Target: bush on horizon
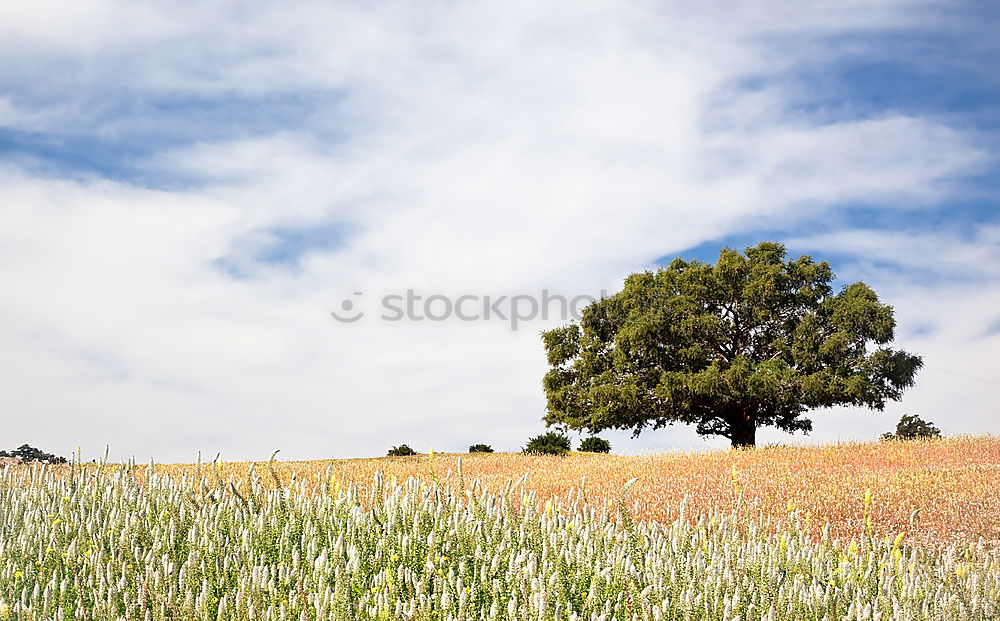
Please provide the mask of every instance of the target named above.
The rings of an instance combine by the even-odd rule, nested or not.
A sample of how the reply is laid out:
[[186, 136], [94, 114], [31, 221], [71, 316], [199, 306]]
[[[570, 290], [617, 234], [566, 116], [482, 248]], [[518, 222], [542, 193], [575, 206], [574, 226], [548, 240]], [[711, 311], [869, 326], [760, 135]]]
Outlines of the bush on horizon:
[[415, 455], [418, 453], [406, 444], [401, 444], [401, 445], [392, 447], [387, 454], [389, 456], [410, 456]]
[[603, 453], [610, 453], [611, 447], [610, 442], [602, 438], [595, 436], [584, 439], [580, 444], [578, 450], [582, 452]]
[[882, 434], [881, 439], [885, 441], [894, 440], [905, 440], [932, 439], [942, 437], [941, 431], [931, 421], [925, 421], [915, 414], [913, 415], [904, 414], [897, 424], [895, 433], [889, 432]]
[[27, 444], [23, 444], [12, 452], [0, 451], [0, 458], [15, 458], [25, 463], [38, 462], [52, 464], [63, 464], [67, 463], [67, 458], [44, 452]]
[[551, 431], [546, 433], [530, 438], [527, 444], [522, 450], [522, 453], [536, 455], [555, 455], [564, 456], [571, 450], [571, 443], [570, 438], [563, 433]]

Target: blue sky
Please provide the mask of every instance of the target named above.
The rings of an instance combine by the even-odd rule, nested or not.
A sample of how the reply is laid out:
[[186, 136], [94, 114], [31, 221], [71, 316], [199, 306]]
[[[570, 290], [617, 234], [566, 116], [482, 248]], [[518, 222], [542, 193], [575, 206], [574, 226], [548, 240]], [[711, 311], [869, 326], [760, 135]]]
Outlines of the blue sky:
[[[0, 393], [3, 435], [65, 452], [81, 444], [163, 459], [186, 459], [200, 450], [254, 458], [279, 447], [289, 456], [379, 454], [391, 429], [412, 446], [463, 447], [487, 432], [495, 445], [513, 449], [540, 426], [544, 361], [536, 334], [552, 322], [513, 333], [498, 325], [330, 325], [328, 312], [359, 290], [366, 300], [411, 288], [443, 294], [535, 292], [545, 287], [573, 294], [615, 289], [625, 275], [681, 256], [713, 261], [721, 246], [741, 247], [771, 238], [831, 263], [843, 283], [864, 278], [898, 309], [901, 344], [925, 354], [929, 364], [915, 391], [883, 413], [820, 412], [811, 437], [766, 436], [771, 442], [875, 437], [905, 411], [921, 411], [952, 433], [997, 432], [994, 355], [1000, 333], [1000, 75], [1000, 8], [986, 3], [917, 0], [814, 2], [776, 0], [736, 9], [725, 3], [559, 3], [543, 6], [482, 2], [420, 10], [398, 2], [375, 12], [362, 4], [306, 2], [280, 10], [228, 1], [206, 6], [100, 1], [53, 11], [15, 0], [0, 9], [0, 318], [11, 328], [0, 343], [8, 385]], [[612, 437], [622, 451], [713, 446], [682, 427], [632, 439]], [[953, 413], [955, 393], [967, 406]]]
[[177, 188], [204, 182], [203, 177], [194, 175], [179, 176], [147, 162], [158, 154], [205, 142], [233, 140], [284, 131], [310, 133], [323, 140], [337, 140], [335, 133], [310, 128], [310, 116], [336, 109], [336, 93], [282, 93], [251, 97], [234, 94], [221, 94], [208, 97], [195, 94], [150, 92], [86, 92], [87, 85], [81, 85], [84, 91], [78, 94], [62, 92], [21, 98], [13, 88], [8, 97], [14, 106], [33, 109], [59, 106], [60, 97], [70, 96], [81, 117], [71, 124], [27, 129], [6, 126], [0, 133], [0, 153], [5, 159], [46, 174], [74, 177], [96, 176], [151, 187]]

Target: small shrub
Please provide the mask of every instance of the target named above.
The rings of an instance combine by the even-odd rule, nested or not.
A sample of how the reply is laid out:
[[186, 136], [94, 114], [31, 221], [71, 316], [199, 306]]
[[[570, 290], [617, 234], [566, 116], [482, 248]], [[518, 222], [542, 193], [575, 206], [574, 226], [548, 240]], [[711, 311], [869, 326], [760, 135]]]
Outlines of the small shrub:
[[930, 422], [922, 420], [918, 415], [903, 415], [897, 425], [895, 433], [889, 432], [882, 434], [882, 440], [907, 440], [940, 438], [942, 434], [939, 429]]
[[388, 452], [388, 456], [412, 456], [418, 453], [406, 444], [401, 445], [392, 447]]
[[580, 444], [578, 450], [582, 452], [605, 453], [610, 453], [611, 447], [610, 442], [599, 437], [593, 436], [584, 439]]
[[67, 458], [44, 452], [27, 444], [23, 444], [12, 452], [0, 451], [0, 458], [12, 458], [19, 459], [22, 463], [38, 462], [52, 464], [63, 464], [67, 463]]
[[469, 446], [469, 453], [493, 453], [494, 451], [490, 445], [480, 443]]
[[534, 437], [529, 439], [528, 443], [521, 451], [526, 454], [545, 455], [564, 455], [569, 452], [571, 446], [571, 442], [569, 437], [562, 433], [551, 431]]

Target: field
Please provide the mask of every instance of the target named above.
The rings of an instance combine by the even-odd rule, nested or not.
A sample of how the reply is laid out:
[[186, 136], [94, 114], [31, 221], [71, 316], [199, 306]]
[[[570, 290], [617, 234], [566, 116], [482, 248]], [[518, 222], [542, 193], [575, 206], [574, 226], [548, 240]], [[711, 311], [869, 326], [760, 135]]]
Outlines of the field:
[[147, 466], [105, 464], [50, 467], [5, 466], [0, 483], [0, 620], [87, 619], [703, 619], [710, 620], [1000, 619], [1000, 438], [982, 437], [923, 442], [855, 444], [626, 457], [576, 454], [561, 459], [512, 455], [423, 455], [415, 457], [303, 462], [215, 463]]

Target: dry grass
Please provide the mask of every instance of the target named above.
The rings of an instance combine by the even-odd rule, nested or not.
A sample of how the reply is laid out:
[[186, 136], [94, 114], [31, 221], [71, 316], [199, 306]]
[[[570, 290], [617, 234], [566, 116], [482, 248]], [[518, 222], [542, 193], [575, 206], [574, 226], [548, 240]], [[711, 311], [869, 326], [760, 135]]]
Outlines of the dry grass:
[[[782, 526], [763, 516], [715, 512], [701, 518], [633, 523], [619, 508], [600, 510], [546, 501], [519, 489], [500, 495], [412, 479], [401, 485], [376, 475], [365, 492], [319, 474], [315, 464], [286, 464], [323, 482], [318, 489], [303, 479], [267, 490], [257, 475], [229, 482], [207, 477], [150, 476], [142, 467], [1, 468], [0, 486], [0, 621], [71, 620], [340, 621], [345, 619], [435, 621], [505, 620], [572, 621], [772, 621], [849, 619], [853, 621], [981, 621], [1000, 618], [1000, 550], [978, 550], [969, 545], [924, 549], [898, 538], [814, 539], [801, 528], [803, 517]], [[622, 472], [609, 466], [639, 469], [666, 467], [724, 475], [726, 457], [716, 453], [705, 458], [571, 458], [558, 462], [503, 456], [473, 460], [478, 472], [491, 472], [499, 466], [552, 466], [541, 479], [548, 486], [588, 465], [607, 487]], [[421, 460], [339, 462], [345, 476], [362, 476], [368, 466], [425, 474]], [[897, 466], [871, 458], [871, 473], [893, 472]], [[774, 462], [771, 450], [753, 453], [752, 466]], [[839, 452], [862, 460], [866, 446]], [[749, 453], [728, 456], [745, 466]], [[822, 449], [811, 457], [823, 469]], [[653, 508], [648, 488], [642, 506]], [[906, 454], [913, 447], [887, 447]], [[191, 466], [172, 467], [186, 475]], [[861, 506], [877, 507], [870, 497]]]
[[[724, 451], [633, 456], [573, 454], [565, 458], [524, 456], [519, 454], [440, 454], [409, 457], [276, 462], [273, 469], [284, 485], [294, 479], [317, 487], [326, 476], [367, 486], [378, 469], [390, 478], [457, 479], [458, 461], [461, 456], [466, 483], [475, 480], [498, 492], [527, 472], [526, 488], [537, 492], [539, 504], [550, 498], [578, 501], [584, 476], [586, 500], [591, 504], [617, 503], [620, 489], [630, 478], [639, 478], [627, 497], [635, 518], [668, 521], [676, 517], [680, 504], [686, 499], [688, 515], [697, 516], [711, 509], [727, 511], [739, 505], [751, 514], [762, 513], [779, 521], [795, 517], [817, 535], [827, 523], [833, 538], [852, 539], [864, 534], [868, 517], [870, 532], [877, 537], [895, 537], [903, 531], [909, 544], [937, 546], [977, 544], [989, 548], [1000, 548], [1000, 438], [989, 436], [922, 442], [857, 443], [810, 447], [774, 447], [745, 451]], [[244, 480], [252, 467], [265, 484], [272, 480], [266, 462], [200, 465], [202, 477]], [[157, 466], [157, 471], [178, 475], [194, 475], [198, 466], [191, 464]], [[870, 507], [863, 500], [870, 489]], [[138, 477], [146, 468], [135, 468]]]

